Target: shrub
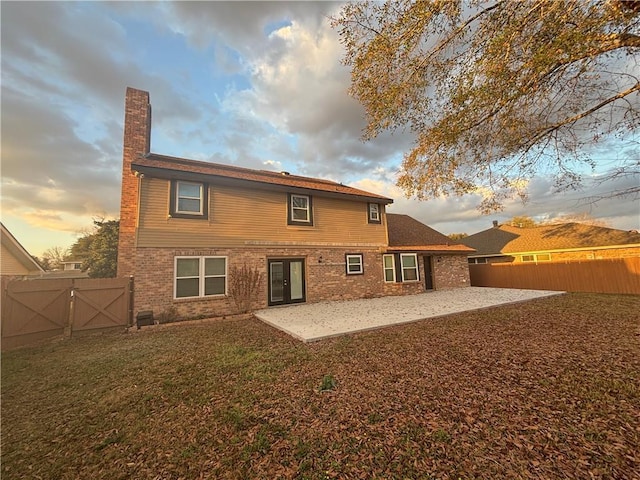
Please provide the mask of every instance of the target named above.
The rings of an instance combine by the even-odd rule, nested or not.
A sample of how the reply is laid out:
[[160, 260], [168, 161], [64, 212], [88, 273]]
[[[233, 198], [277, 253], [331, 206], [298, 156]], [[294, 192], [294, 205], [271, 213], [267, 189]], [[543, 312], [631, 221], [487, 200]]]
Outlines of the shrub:
[[229, 286], [228, 284], [229, 293], [235, 304], [239, 313], [248, 313], [251, 309], [252, 301], [255, 295], [259, 294], [259, 290], [263, 277], [263, 273], [259, 271], [257, 267], [249, 267], [246, 263], [241, 267], [234, 266], [230, 268], [229, 275]]

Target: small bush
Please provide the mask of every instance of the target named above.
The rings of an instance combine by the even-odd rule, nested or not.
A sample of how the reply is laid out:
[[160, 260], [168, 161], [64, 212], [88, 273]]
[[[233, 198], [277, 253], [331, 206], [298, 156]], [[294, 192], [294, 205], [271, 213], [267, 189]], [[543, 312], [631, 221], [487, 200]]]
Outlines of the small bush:
[[252, 301], [255, 295], [259, 294], [259, 290], [263, 277], [263, 273], [259, 271], [257, 267], [249, 267], [246, 263], [241, 267], [231, 267], [229, 273], [229, 279], [228, 292], [236, 305], [238, 313], [248, 313], [251, 309]]
[[321, 385], [319, 389], [321, 392], [334, 390], [333, 389], [337, 386], [337, 382], [335, 379], [332, 375], [325, 375], [322, 380], [322, 381]]
[[156, 318], [158, 323], [160, 324], [176, 322], [178, 319], [178, 314], [177, 310], [174, 306], [170, 306], [159, 314]]

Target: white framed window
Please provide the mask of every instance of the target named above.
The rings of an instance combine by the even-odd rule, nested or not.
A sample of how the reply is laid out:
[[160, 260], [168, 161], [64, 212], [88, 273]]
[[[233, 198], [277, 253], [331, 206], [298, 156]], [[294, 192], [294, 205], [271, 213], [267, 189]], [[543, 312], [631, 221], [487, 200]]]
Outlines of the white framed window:
[[170, 209], [169, 213], [171, 217], [182, 218], [203, 219], [207, 219], [208, 213], [208, 206], [207, 202], [208, 196], [208, 185], [205, 183], [177, 180], [170, 181]]
[[182, 181], [176, 181], [176, 213], [202, 215], [203, 211], [203, 184], [199, 183], [186, 182]]
[[313, 225], [312, 206], [311, 197], [306, 195], [289, 194], [289, 201], [288, 224]]
[[376, 203], [369, 203], [368, 206], [368, 222], [371, 223], [381, 223], [380, 210], [380, 205]]
[[351, 275], [364, 274], [363, 267], [363, 254], [346, 254], [346, 274]]
[[219, 296], [226, 295], [227, 283], [227, 257], [219, 256], [182, 256], [180, 257], [175, 257], [174, 274], [174, 298], [189, 298], [211, 296]]
[[414, 252], [410, 254], [400, 254], [400, 259], [402, 275], [402, 281], [405, 282], [418, 281], [419, 279], [418, 267], [417, 256]]
[[486, 264], [487, 262], [487, 258], [483, 257], [481, 258], [468, 258], [468, 263], [471, 264]]
[[391, 254], [384, 254], [383, 258], [384, 282], [396, 282], [395, 269], [395, 256]]
[[522, 255], [521, 258], [522, 262], [526, 263], [550, 261], [551, 259], [551, 255], [549, 254], [530, 254], [528, 255]]

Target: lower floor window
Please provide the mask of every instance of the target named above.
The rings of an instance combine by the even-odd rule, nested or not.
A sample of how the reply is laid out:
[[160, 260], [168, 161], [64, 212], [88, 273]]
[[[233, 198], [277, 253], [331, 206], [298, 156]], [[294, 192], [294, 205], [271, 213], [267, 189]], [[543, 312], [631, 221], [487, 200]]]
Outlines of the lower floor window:
[[419, 272], [417, 254], [413, 253], [408, 254], [387, 254], [383, 255], [383, 264], [384, 278], [385, 282], [414, 282], [419, 281]]
[[471, 264], [486, 264], [487, 262], [487, 258], [468, 258], [468, 263]]
[[550, 254], [531, 254], [529, 255], [522, 255], [521, 258], [522, 262], [534, 262], [548, 261], [552, 260]]
[[346, 254], [346, 275], [362, 274], [364, 273], [363, 268], [363, 254]]
[[417, 254], [401, 254], [402, 279], [403, 282], [412, 281], [419, 281], [418, 269]]
[[174, 298], [184, 298], [199, 297], [219, 295], [226, 295], [227, 257], [209, 256], [211, 257], [175, 257], [175, 273]]

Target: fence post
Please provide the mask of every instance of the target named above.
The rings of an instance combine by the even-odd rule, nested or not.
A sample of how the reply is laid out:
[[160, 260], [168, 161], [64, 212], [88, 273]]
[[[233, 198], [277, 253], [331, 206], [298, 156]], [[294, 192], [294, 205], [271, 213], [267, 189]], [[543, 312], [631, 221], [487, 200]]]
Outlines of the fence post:
[[72, 334], [74, 317], [75, 297], [75, 282], [72, 278], [72, 284], [70, 288], [69, 303], [69, 314], [68, 319], [67, 326], [64, 331], [65, 338], [71, 338]]
[[128, 285], [129, 292], [128, 311], [128, 327], [132, 327], [133, 325], [134, 298], [134, 276], [130, 274]]

